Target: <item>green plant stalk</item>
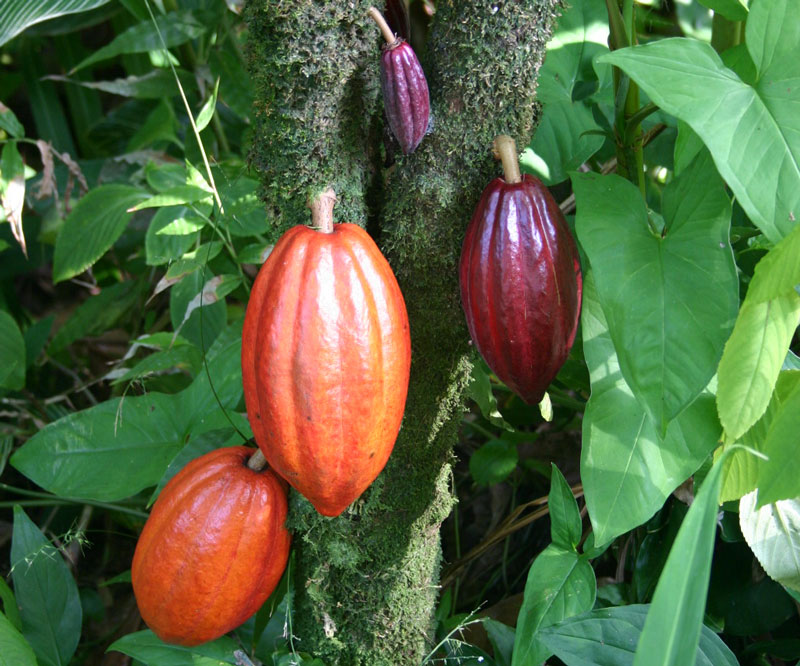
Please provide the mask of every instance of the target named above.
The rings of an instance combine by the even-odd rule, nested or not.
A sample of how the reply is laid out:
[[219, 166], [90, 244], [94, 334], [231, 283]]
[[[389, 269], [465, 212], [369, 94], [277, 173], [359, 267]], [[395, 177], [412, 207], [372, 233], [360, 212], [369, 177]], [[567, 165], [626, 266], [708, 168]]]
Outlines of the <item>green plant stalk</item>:
[[741, 21], [730, 21], [722, 15], [715, 12], [712, 21], [712, 28], [711, 45], [719, 54], [732, 47], [742, 43], [744, 23]]
[[306, 501], [292, 492], [289, 524], [294, 531], [297, 561], [295, 630], [303, 648], [329, 665], [418, 666], [435, 642], [435, 615], [441, 557], [439, 527], [453, 507], [451, 462], [470, 377], [472, 353], [459, 298], [457, 267], [464, 232], [483, 189], [500, 171], [490, 152], [496, 135], [509, 134], [526, 146], [536, 121], [535, 80], [559, 4], [556, 0], [529, 0], [504, 4], [497, 13], [487, 12], [484, 0], [459, 0], [439, 4], [427, 51], [435, 60], [423, 63], [430, 90], [435, 129], [412, 155], [400, 158], [391, 173], [383, 173], [380, 83], [380, 36], [366, 12], [372, 2], [294, 4], [291, 10], [270, 0], [251, 0], [244, 6], [249, 29], [249, 57], [258, 115], [254, 118], [252, 163], [261, 171], [264, 199], [275, 217], [274, 237], [293, 224], [308, 224], [307, 198], [331, 186], [337, 193], [336, 219], [368, 226], [377, 237], [397, 276], [408, 308], [412, 341], [411, 378], [403, 425], [386, 470], [346, 514], [332, 520], [320, 517]]
[[[645, 182], [643, 166], [643, 151], [639, 93], [637, 84], [615, 67], [613, 71], [615, 98], [615, 133], [618, 173], [629, 180], [638, 187], [643, 198], [646, 198]], [[635, 17], [635, 5], [633, 0], [624, 0], [622, 15], [614, 0], [606, 0], [611, 36], [611, 50], [636, 44]]]

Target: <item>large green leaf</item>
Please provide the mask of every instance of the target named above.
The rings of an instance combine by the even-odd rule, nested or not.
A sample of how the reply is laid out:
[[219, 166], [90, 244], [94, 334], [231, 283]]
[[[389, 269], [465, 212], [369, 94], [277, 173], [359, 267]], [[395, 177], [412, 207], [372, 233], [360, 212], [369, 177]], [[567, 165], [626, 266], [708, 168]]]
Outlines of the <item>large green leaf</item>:
[[4, 18], [0, 22], [0, 46], [30, 26], [46, 20], [73, 13], [88, 11], [106, 4], [109, 0], [39, 0], [35, 2], [28, 0], [4, 0], [0, 9], [0, 14]]
[[29, 642], [41, 666], [67, 666], [75, 650], [81, 634], [82, 612], [76, 583], [61, 555], [19, 506], [15, 506], [13, 534], [11, 550], [12, 576], [23, 623], [23, 633]]
[[594, 0], [574, 0], [559, 19], [557, 29], [547, 45], [547, 55], [539, 73], [537, 95], [544, 104], [554, 102], [571, 100], [576, 82], [593, 80], [595, 76], [592, 64], [593, 59], [598, 55], [608, 51], [608, 22], [605, 7]]
[[695, 662], [706, 602], [716, 530], [721, 473], [725, 455], [712, 466], [695, 497], [679, 530], [656, 588], [651, 606], [636, 651], [634, 666], [684, 666]]
[[616, 51], [601, 57], [600, 61], [618, 66], [635, 81], [659, 107], [689, 124], [709, 148], [719, 171], [750, 218], [772, 242], [776, 243], [793, 229], [800, 204], [800, 134], [796, 130], [798, 90], [796, 82], [800, 74], [800, 60], [795, 52], [800, 41], [800, 4], [793, 0], [774, 0], [754, 3], [746, 23], [746, 44], [759, 73], [755, 86], [748, 85], [722, 63], [721, 59], [709, 44], [685, 38], [670, 38]]
[[97, 261], [114, 243], [124, 231], [130, 218], [129, 208], [148, 197], [148, 193], [137, 188], [119, 184], [112, 184], [95, 187], [81, 199], [64, 222], [55, 245], [53, 265], [53, 279], [56, 283], [70, 278], [84, 271]]
[[596, 285], [625, 380], [662, 433], [668, 423], [699, 395], [713, 376], [725, 342], [730, 333], [738, 307], [738, 281], [728, 237], [731, 207], [723, 185], [706, 153], [669, 185], [663, 193], [664, 230], [658, 234], [648, 224], [647, 212], [639, 191], [629, 182], [615, 175], [573, 174], [573, 184], [577, 202], [576, 232], [592, 266]]
[[800, 383], [793, 389], [772, 419], [761, 450], [769, 460], [759, 462], [758, 507], [781, 500], [800, 497], [800, 477], [797, 473], [796, 465], [800, 448], [798, 444], [798, 434], [800, 430]]
[[[595, 610], [541, 630], [541, 638], [550, 650], [569, 666], [632, 666], [634, 662], [634, 653], [649, 609], [649, 605], [629, 605]], [[696, 659], [681, 666], [692, 663], [696, 666], [738, 666], [738, 661], [722, 640], [709, 627], [703, 626]]]
[[600, 130], [587, 106], [582, 102], [567, 100], [545, 104], [543, 115], [529, 148], [523, 152], [520, 162], [523, 171], [534, 174], [549, 186], [559, 183], [568, 178], [568, 171], [576, 169], [599, 149], [604, 143], [604, 136], [586, 133]]
[[[170, 462], [192, 436], [229, 425], [217, 403], [218, 398], [225, 409], [232, 409], [240, 401], [242, 393], [240, 364], [241, 327], [231, 326], [219, 336], [208, 353], [208, 373], [203, 372], [182, 392], [171, 395], [156, 393], [110, 400], [83, 411], [71, 414], [46, 426], [24, 444], [11, 458], [11, 464], [41, 487], [60, 495], [110, 501], [121, 499], [158, 483]], [[213, 378], [213, 392], [208, 376]]]
[[[758, 487], [760, 474], [763, 468], [772, 465], [772, 460], [764, 461], [746, 450], [734, 447], [727, 459], [720, 498], [720, 502], [738, 500]], [[767, 408], [761, 417], [740, 439], [742, 444], [757, 451], [764, 451], [767, 435], [774, 418], [783, 408], [785, 402], [800, 385], [800, 371], [782, 371], [779, 376]], [[731, 444], [726, 444], [726, 448], [730, 448]]]
[[715, 13], [720, 14], [731, 21], [742, 21], [746, 20], [748, 15], [747, 0], [712, 0], [699, 0], [701, 4], [715, 11]]
[[37, 666], [35, 654], [24, 637], [4, 615], [0, 612], [0, 666]]
[[115, 37], [111, 43], [97, 50], [73, 68], [70, 73], [76, 72], [90, 65], [122, 54], [143, 53], [164, 48], [162, 37], [167, 48], [179, 45], [198, 37], [208, 30], [191, 11], [183, 10], [157, 16], [155, 24], [150, 20], [146, 20], [131, 27]]
[[25, 383], [26, 356], [24, 339], [14, 318], [3, 310], [0, 310], [0, 388], [5, 388], [17, 390], [22, 388]]
[[733, 332], [725, 346], [718, 370], [717, 406], [721, 422], [729, 439], [734, 440], [740, 437], [762, 416], [767, 407], [800, 316], [800, 295], [792, 291], [787, 294], [765, 302], [753, 302], [746, 298], [740, 310]]
[[747, 299], [753, 302], [764, 302], [776, 297], [783, 296], [791, 292], [800, 284], [800, 224], [761, 259], [756, 266], [753, 277], [748, 289]]
[[539, 666], [551, 653], [536, 637], [540, 629], [563, 619], [589, 610], [594, 603], [596, 591], [596, 581], [593, 569], [587, 560], [573, 551], [551, 544], [537, 556], [529, 571], [524, 594], [524, 601], [519, 613], [513, 653], [512, 666]]
[[581, 473], [586, 501], [594, 531], [595, 543], [601, 545], [645, 522], [660, 508], [669, 494], [698, 468], [717, 443], [719, 428], [712, 397], [705, 393], [670, 424], [663, 439], [623, 379], [595, 287], [593, 270], [584, 274], [582, 315], [583, 349], [591, 378], [592, 392], [584, 413]]
[[[52, 75], [47, 78], [56, 81], [61, 81], [121, 96], [142, 99], [160, 99], [171, 96], [177, 93], [177, 86], [173, 73], [168, 70], [155, 70], [140, 76], [134, 76], [104, 81], [86, 81], [61, 75]], [[177, 70], [178, 76], [185, 91], [196, 90], [196, 84], [189, 73], [183, 70]]]
[[146, 630], [126, 635], [114, 642], [108, 649], [128, 655], [148, 666], [196, 666], [199, 660], [192, 655], [198, 655], [229, 664], [242, 664], [241, 660], [237, 660], [234, 653], [238, 645], [230, 638], [226, 636], [205, 644], [189, 648], [165, 643], [159, 639], [150, 630]]
[[800, 593], [800, 500], [796, 499], [780, 501], [756, 509], [756, 491], [742, 497], [739, 506], [739, 520], [741, 529], [746, 541], [764, 569], [772, 579], [793, 590]]

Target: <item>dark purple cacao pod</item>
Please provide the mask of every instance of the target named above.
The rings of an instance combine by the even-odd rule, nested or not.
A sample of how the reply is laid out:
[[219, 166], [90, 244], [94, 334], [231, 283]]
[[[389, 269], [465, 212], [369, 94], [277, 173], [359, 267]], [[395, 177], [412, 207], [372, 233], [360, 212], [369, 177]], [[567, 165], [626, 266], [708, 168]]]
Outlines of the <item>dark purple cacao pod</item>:
[[381, 79], [385, 113], [390, 128], [405, 154], [409, 154], [416, 149], [428, 129], [430, 109], [429, 92], [425, 76], [418, 59], [409, 43], [395, 35], [381, 14], [374, 8], [370, 8], [369, 14], [380, 28], [385, 40], [381, 61]]
[[423, 138], [428, 127], [430, 107], [428, 86], [421, 66], [411, 46], [406, 41], [398, 40], [395, 46], [388, 46], [384, 48], [381, 61], [381, 77], [385, 111], [390, 128], [405, 154], [410, 154], [415, 150]]
[[526, 174], [513, 185], [502, 178], [494, 179], [484, 191], [466, 232], [460, 260], [460, 283], [462, 302], [472, 340], [492, 371], [529, 405], [538, 403], [568, 356], [576, 334], [581, 301], [582, 281], [577, 248], [561, 211], [545, 186], [538, 179]]

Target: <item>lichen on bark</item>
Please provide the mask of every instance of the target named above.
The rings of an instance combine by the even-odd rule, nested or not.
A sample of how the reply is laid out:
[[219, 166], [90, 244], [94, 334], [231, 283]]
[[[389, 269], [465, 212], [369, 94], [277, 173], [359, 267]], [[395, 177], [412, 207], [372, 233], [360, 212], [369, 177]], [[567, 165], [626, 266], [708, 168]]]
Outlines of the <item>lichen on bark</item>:
[[536, 121], [535, 80], [560, 2], [556, 0], [439, 0], [423, 63], [429, 83], [434, 127], [415, 152], [384, 172], [379, 81], [380, 35], [366, 12], [371, 2], [325, 3], [311, 0], [249, 0], [246, 6], [256, 100], [253, 163], [261, 170], [265, 201], [275, 214], [277, 234], [292, 224], [307, 223], [306, 197], [331, 185], [339, 195], [336, 220], [371, 224], [397, 275], [406, 300], [412, 334], [412, 373], [404, 422], [388, 466], [373, 486], [338, 519], [319, 517], [308, 502], [293, 492], [290, 514], [296, 549], [296, 648], [320, 657], [327, 665], [417, 665], [434, 646], [434, 616], [440, 560], [439, 527], [453, 506], [450, 466], [470, 373], [472, 353], [459, 301], [457, 263], [464, 231], [483, 187], [500, 172], [490, 150], [496, 134], [509, 134], [526, 146]]

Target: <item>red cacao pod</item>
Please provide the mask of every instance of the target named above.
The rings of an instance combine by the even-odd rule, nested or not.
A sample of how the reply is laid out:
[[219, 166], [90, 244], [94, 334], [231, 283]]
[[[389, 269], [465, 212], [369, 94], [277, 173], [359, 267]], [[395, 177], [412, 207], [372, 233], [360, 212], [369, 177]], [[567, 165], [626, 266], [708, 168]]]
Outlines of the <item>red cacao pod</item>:
[[511, 157], [506, 153], [504, 168], [511, 158], [517, 174], [505, 178], [496, 178], [485, 189], [468, 227], [462, 248], [459, 271], [462, 303], [473, 342], [494, 373], [527, 403], [537, 404], [568, 356], [577, 330], [582, 290], [582, 280], [577, 248], [561, 211], [545, 186], [536, 178], [526, 174], [520, 178], [515, 149], [511, 140]]
[[405, 154], [410, 154], [417, 148], [428, 128], [430, 111], [429, 90], [423, 70], [413, 49], [404, 39], [395, 36], [379, 12], [371, 7], [369, 14], [379, 25], [387, 43], [383, 47], [381, 59], [381, 81], [386, 117], [390, 128]]
[[131, 572], [133, 589], [142, 618], [158, 637], [167, 642], [185, 646], [193, 646], [215, 639], [240, 625], [259, 609], [272, 592], [282, 576], [290, 551], [290, 536], [285, 526], [287, 511], [286, 490], [281, 480], [269, 470], [255, 471], [246, 466], [255, 449], [241, 446], [217, 449], [190, 462], [165, 485], [154, 505], [136, 546]]
[[330, 190], [317, 200], [318, 207], [311, 221], [324, 230], [295, 226], [280, 238], [258, 274], [247, 306], [242, 341], [242, 371], [247, 412], [255, 438], [271, 467], [313, 503], [321, 515], [337, 516], [375, 480], [390, 456], [402, 419], [409, 380], [410, 356], [409, 324], [403, 298], [390, 266], [368, 234], [355, 224], [332, 224], [333, 194]]

